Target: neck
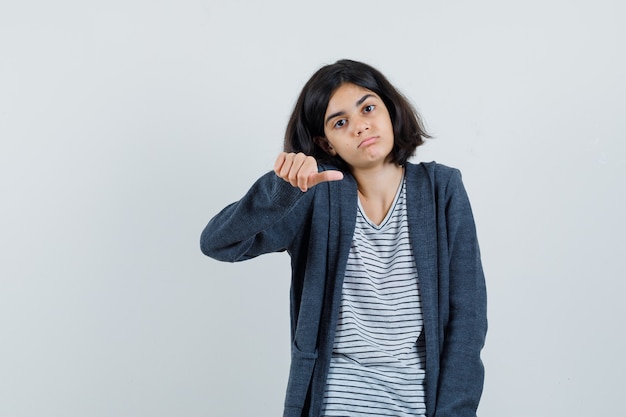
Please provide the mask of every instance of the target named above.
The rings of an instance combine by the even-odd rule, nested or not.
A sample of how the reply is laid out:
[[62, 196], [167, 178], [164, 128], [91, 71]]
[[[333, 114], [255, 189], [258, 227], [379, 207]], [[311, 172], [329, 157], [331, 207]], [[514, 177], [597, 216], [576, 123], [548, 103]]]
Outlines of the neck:
[[380, 224], [386, 216], [393, 202], [403, 174], [403, 168], [395, 163], [387, 163], [378, 167], [366, 170], [353, 170], [353, 176], [355, 177], [358, 187], [358, 197], [367, 217], [376, 224]]
[[391, 162], [370, 169], [354, 170], [352, 173], [356, 180], [358, 186], [359, 194], [362, 198], [372, 201], [387, 201], [392, 200], [395, 196], [397, 189], [403, 174], [403, 167]]

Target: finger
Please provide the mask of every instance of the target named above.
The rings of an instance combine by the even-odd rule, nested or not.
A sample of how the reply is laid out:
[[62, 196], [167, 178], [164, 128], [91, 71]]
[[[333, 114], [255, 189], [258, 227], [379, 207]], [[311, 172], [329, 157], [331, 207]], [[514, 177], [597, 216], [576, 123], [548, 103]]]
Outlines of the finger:
[[279, 170], [278, 174], [279, 176], [280, 177], [286, 181], [289, 181], [289, 174], [292, 168], [293, 163], [294, 159], [294, 154], [290, 153], [286, 153], [288, 154], [285, 154], [285, 159], [282, 165]]
[[325, 171], [319, 172], [313, 174], [309, 176], [308, 186], [311, 187], [320, 183], [325, 182], [342, 180], [344, 176], [342, 172], [337, 170], [329, 170]]
[[281, 152], [277, 157], [274, 164], [274, 172], [279, 176], [280, 171], [286, 159], [287, 153], [285, 152]]
[[309, 179], [311, 174], [319, 172], [318, 171], [317, 161], [311, 156], [306, 156], [298, 173], [297, 182], [297, 186], [304, 192], [308, 191], [309, 185]]
[[308, 177], [307, 167], [311, 164], [304, 165], [307, 161], [308, 157], [303, 153], [298, 153], [293, 157], [293, 161], [290, 169], [288, 175], [288, 180], [292, 186], [296, 187], [300, 187], [301, 177]]

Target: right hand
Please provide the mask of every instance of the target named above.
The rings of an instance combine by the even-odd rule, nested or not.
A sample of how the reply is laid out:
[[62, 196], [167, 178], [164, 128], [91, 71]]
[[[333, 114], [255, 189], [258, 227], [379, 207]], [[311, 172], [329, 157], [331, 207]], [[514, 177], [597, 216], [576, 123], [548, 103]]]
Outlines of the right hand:
[[312, 156], [308, 156], [303, 153], [291, 153], [281, 152], [276, 159], [274, 166], [274, 171], [277, 176], [290, 183], [292, 186], [300, 188], [301, 192], [306, 192], [310, 188], [322, 182], [339, 180], [343, 179], [343, 172], [336, 170], [331, 170], [319, 172], [317, 162]]

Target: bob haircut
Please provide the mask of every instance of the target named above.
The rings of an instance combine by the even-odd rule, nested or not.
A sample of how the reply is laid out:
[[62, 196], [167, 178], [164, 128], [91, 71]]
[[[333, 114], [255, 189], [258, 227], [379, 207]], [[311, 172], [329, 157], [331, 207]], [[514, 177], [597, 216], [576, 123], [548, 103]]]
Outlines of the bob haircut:
[[302, 90], [287, 125], [284, 141], [284, 151], [297, 153], [301, 152], [314, 158], [320, 162], [329, 163], [343, 170], [349, 170], [349, 165], [338, 156], [329, 155], [319, 144], [318, 138], [325, 137], [324, 126], [324, 117], [332, 94], [343, 84], [350, 83], [372, 91], [381, 97], [389, 112], [394, 134], [394, 146], [390, 155], [392, 161], [403, 166], [410, 157], [414, 155], [416, 148], [424, 143], [424, 138], [431, 138], [426, 132], [419, 114], [409, 102], [386, 78], [382, 73], [367, 64], [350, 60], [340, 60], [335, 63], [323, 67], [313, 74]]

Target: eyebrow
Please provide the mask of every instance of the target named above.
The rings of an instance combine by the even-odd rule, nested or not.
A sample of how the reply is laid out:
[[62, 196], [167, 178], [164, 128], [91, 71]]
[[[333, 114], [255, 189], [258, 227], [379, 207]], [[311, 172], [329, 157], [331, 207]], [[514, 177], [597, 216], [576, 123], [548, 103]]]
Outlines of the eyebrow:
[[[362, 97], [355, 103], [355, 107], [357, 107], [361, 105], [366, 100], [371, 97], [377, 97], [373, 94], [367, 93], [369, 94], [366, 94]], [[339, 111], [328, 116], [325, 121], [325, 124], [329, 122], [332, 118], [345, 114], [345, 112], [341, 111]]]

